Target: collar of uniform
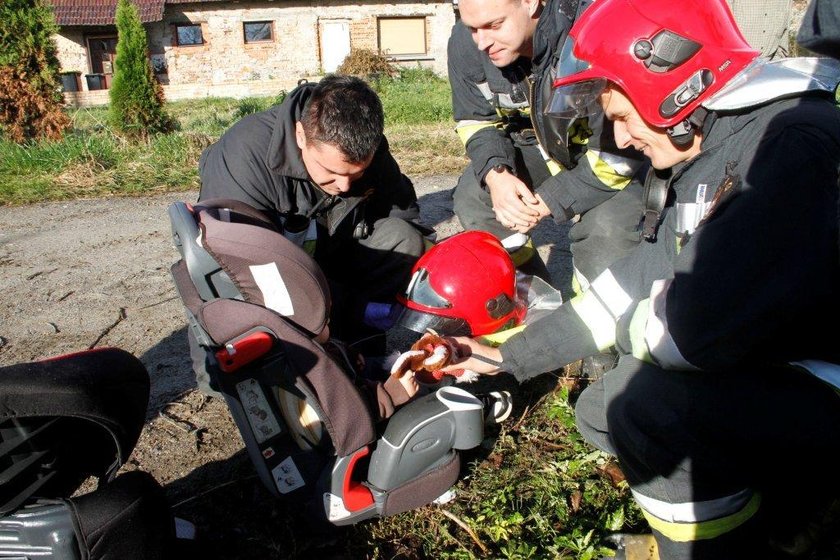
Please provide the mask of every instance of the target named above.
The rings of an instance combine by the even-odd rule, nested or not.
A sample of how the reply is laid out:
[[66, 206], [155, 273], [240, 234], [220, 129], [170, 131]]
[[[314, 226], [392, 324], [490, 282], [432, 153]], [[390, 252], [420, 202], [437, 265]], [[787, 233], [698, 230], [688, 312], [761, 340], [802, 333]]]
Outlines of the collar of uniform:
[[305, 104], [311, 93], [314, 83], [306, 83], [294, 89], [280, 105], [275, 107], [276, 113], [276, 120], [269, 145], [266, 160], [270, 169], [277, 174], [303, 180], [309, 180], [309, 176], [302, 159], [300, 150], [297, 145], [295, 134], [295, 127], [300, 118]]
[[534, 69], [540, 69], [544, 65], [551, 62], [554, 55], [558, 55], [562, 46], [561, 41], [564, 41], [572, 24], [577, 8], [578, 0], [548, 0], [544, 6], [538, 21], [533, 40], [533, 56], [532, 61]]

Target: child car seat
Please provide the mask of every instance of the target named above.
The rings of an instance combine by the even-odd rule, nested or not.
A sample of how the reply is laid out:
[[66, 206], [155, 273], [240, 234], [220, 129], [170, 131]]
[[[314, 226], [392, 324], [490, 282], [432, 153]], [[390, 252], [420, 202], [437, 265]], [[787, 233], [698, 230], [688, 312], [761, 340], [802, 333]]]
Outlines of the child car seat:
[[315, 517], [341, 526], [378, 516], [391, 515], [424, 505], [443, 494], [456, 481], [461, 466], [457, 451], [476, 447], [483, 438], [483, 411], [481, 401], [462, 389], [448, 386], [405, 405], [390, 418], [381, 438], [360, 388], [314, 338], [326, 325], [330, 300], [329, 284], [313, 258], [286, 238], [266, 215], [239, 201], [211, 200], [192, 206], [178, 201], [169, 207], [173, 239], [182, 257], [170, 269], [187, 314], [190, 331], [206, 354], [207, 371], [213, 383], [223, 395], [262, 483], [277, 497], [299, 501]]
[[[175, 539], [175, 526], [162, 489], [152, 476], [140, 470], [114, 476], [132, 452], [144, 424], [149, 392], [149, 379], [143, 364], [129, 353], [116, 349], [100, 349], [36, 362], [0, 367], [0, 558], [72, 560], [112, 558], [131, 560], [166, 558], [172, 550]], [[97, 490], [78, 497], [69, 497], [90, 476], [99, 477]]]

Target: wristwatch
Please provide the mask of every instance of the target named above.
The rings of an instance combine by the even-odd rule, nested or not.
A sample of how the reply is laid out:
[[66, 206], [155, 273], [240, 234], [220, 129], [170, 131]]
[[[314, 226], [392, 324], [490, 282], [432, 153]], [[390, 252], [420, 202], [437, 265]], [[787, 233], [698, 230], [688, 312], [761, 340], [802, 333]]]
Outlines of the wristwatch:
[[512, 169], [509, 165], [503, 164], [497, 164], [492, 167], [492, 170], [498, 173], [503, 173], [506, 171], [512, 174], [513, 174], [513, 170]]

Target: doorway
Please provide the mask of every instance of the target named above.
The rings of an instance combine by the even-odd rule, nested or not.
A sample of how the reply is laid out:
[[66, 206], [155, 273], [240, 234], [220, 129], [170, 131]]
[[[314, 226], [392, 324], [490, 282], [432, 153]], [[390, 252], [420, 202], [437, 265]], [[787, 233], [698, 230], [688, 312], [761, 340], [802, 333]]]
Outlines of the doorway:
[[322, 69], [324, 73], [328, 73], [335, 72], [350, 52], [350, 35], [349, 22], [345, 20], [322, 20], [321, 35], [321, 43]]
[[116, 51], [117, 43], [117, 36], [101, 36], [87, 38], [91, 72], [87, 77], [88, 85], [88, 89], [109, 89], [111, 82], [115, 66]]

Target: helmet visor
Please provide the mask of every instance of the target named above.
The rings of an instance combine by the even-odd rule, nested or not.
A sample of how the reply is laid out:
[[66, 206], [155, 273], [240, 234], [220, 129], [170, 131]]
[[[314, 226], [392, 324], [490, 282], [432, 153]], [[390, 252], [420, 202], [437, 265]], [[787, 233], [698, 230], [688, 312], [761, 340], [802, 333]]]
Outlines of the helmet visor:
[[600, 78], [556, 87], [553, 93], [547, 111], [549, 115], [560, 118], [573, 119], [587, 117], [598, 113], [602, 110], [600, 102], [600, 96], [606, 90], [607, 80]]
[[464, 319], [433, 314], [404, 307], [402, 312], [397, 321], [397, 325], [419, 333], [425, 333], [427, 329], [431, 329], [441, 336], [471, 336], [472, 334], [469, 326]]
[[[575, 82], [555, 88], [550, 101], [546, 109], [546, 113], [555, 117], [567, 119], [574, 119], [586, 117], [595, 114], [600, 111], [599, 97], [606, 87], [606, 79], [599, 78]], [[590, 69], [591, 65], [587, 61], [577, 58], [574, 52], [575, 40], [570, 36], [565, 39], [562, 51], [555, 69], [555, 82], [569, 79]]]

